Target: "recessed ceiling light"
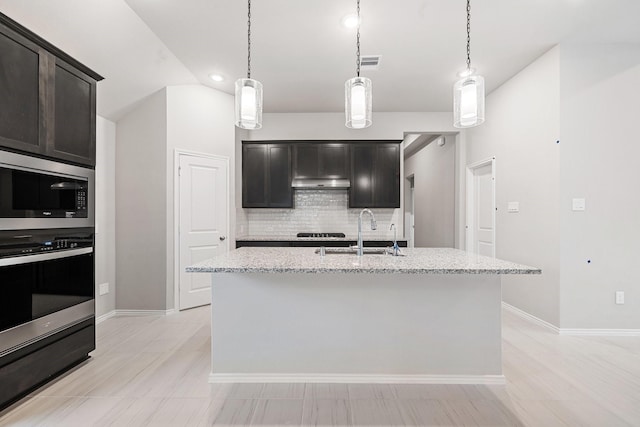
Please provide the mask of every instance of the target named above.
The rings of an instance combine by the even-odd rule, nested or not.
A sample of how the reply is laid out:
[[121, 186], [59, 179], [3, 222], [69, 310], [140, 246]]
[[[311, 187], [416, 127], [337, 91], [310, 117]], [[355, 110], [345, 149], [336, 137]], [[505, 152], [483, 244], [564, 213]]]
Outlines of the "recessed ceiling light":
[[347, 28], [355, 28], [358, 24], [359, 20], [356, 14], [349, 14], [345, 16], [344, 16], [341, 21], [343, 26]]
[[216, 82], [220, 82], [224, 81], [224, 77], [218, 74], [210, 74], [210, 76], [209, 76], [212, 80]]

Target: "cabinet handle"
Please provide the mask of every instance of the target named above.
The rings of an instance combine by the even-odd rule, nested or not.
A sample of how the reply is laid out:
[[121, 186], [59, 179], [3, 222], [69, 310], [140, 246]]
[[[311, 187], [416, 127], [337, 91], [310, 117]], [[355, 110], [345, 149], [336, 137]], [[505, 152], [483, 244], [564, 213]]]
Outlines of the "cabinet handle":
[[224, 241], [226, 238], [226, 236], [220, 236], [219, 239], [220, 241]]

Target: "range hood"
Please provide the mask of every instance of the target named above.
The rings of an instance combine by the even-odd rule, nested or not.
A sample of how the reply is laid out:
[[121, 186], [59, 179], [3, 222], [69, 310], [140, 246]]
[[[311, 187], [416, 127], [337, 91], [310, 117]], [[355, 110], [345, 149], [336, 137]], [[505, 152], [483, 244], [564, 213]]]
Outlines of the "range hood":
[[292, 180], [292, 188], [297, 189], [346, 189], [350, 188], [350, 183], [349, 179], [303, 179], [297, 178]]

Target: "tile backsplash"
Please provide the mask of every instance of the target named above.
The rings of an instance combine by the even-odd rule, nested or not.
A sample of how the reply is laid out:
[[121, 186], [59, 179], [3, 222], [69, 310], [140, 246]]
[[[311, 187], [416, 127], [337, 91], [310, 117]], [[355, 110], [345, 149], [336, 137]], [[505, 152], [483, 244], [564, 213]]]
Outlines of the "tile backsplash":
[[[295, 209], [244, 209], [244, 221], [238, 222], [237, 236], [293, 237], [299, 232], [341, 232], [349, 236], [357, 236], [357, 229], [358, 217], [361, 209], [348, 209], [348, 190], [296, 190], [294, 194], [294, 203]], [[398, 237], [402, 236], [402, 228], [400, 222], [400, 209], [371, 209], [374, 213], [378, 226], [376, 231], [370, 231], [369, 215], [363, 217], [363, 236], [367, 238], [393, 238], [393, 232], [389, 230], [391, 223], [395, 223], [398, 228]]]

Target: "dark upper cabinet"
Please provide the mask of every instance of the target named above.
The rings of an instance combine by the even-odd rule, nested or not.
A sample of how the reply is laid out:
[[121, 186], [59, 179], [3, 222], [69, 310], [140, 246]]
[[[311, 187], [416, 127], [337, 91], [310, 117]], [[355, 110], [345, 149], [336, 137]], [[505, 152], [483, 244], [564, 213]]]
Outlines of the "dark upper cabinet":
[[4, 15], [0, 15], [0, 147], [87, 166], [95, 166], [96, 83], [101, 77], [66, 54]]
[[268, 207], [267, 175], [268, 167], [268, 145], [264, 144], [243, 144], [242, 149], [242, 203], [243, 207]]
[[356, 143], [351, 146], [351, 186], [349, 192], [349, 208], [400, 208], [400, 145], [396, 143]]
[[267, 179], [268, 183], [269, 207], [293, 208], [293, 191], [291, 183], [291, 159], [290, 146], [287, 144], [268, 144], [268, 161], [269, 171]]
[[53, 72], [54, 87], [53, 118], [53, 135], [47, 147], [47, 154], [54, 157], [82, 164], [95, 165], [96, 101], [96, 82], [88, 76], [57, 59]]
[[44, 81], [41, 81], [41, 62], [47, 61], [40, 59], [46, 55], [35, 44], [5, 28], [0, 25], [0, 146], [35, 153], [41, 152], [45, 144], [44, 135], [40, 127], [42, 121], [41, 114], [45, 105], [41, 105], [41, 91], [44, 91]]
[[396, 208], [400, 206], [400, 143], [386, 141], [330, 142], [287, 142], [245, 141], [242, 146], [242, 192], [243, 208], [293, 208], [293, 198], [292, 179], [349, 178], [351, 183], [349, 191], [349, 208]]
[[242, 196], [244, 208], [293, 208], [293, 190], [291, 186], [291, 149], [289, 144], [242, 143]]
[[376, 151], [374, 146], [361, 144], [358, 144], [351, 147], [351, 187], [349, 190], [349, 207], [374, 207], [373, 194], [374, 168]]
[[330, 179], [337, 179], [348, 178], [349, 174], [349, 154], [348, 145], [343, 143], [292, 143], [293, 155], [293, 178]]

